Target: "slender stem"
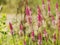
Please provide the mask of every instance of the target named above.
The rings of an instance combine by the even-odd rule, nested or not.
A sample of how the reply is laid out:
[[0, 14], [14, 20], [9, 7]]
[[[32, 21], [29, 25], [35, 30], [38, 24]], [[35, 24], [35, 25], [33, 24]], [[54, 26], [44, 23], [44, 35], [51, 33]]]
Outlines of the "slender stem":
[[29, 45], [30, 45], [30, 40], [32, 39], [29, 39]]
[[12, 35], [14, 45], [15, 45], [14, 35]]

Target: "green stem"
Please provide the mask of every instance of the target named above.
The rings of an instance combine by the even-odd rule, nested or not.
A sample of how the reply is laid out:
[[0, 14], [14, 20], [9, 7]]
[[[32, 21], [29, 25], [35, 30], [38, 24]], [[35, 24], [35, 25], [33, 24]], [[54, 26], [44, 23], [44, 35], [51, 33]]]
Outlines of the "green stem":
[[30, 38], [29, 40], [29, 45], [30, 45]]
[[12, 35], [14, 45], [15, 45], [14, 35]]

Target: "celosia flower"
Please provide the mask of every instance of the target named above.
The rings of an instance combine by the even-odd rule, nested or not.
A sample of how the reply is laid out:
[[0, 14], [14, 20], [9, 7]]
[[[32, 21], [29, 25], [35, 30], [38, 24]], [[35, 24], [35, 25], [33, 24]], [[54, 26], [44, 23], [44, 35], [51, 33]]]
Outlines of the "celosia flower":
[[60, 33], [60, 18], [59, 16], [58, 23], [58, 29]]
[[45, 28], [43, 32], [45, 38], [47, 36], [47, 32]]
[[25, 9], [26, 15], [26, 20], [30, 25], [32, 23], [32, 19], [31, 14], [32, 13], [30, 7], [26, 6], [26, 11]]
[[48, 34], [46, 30], [47, 29], [44, 29], [43, 34], [43, 35], [46, 39], [47, 42], [48, 39]]
[[50, 2], [50, 0], [47, 1]]
[[41, 10], [39, 6], [37, 6], [37, 11], [38, 15], [41, 14]]
[[52, 22], [52, 24], [55, 25], [55, 19], [53, 15], [51, 16]]
[[43, 20], [42, 19], [41, 15], [38, 15], [38, 20], [39, 22]]
[[42, 4], [44, 4], [44, 0], [42, 0]]
[[56, 3], [56, 10], [58, 10], [58, 3]]
[[13, 33], [13, 27], [11, 23], [12, 22], [9, 22], [9, 25], [10, 29], [12, 35]]
[[50, 5], [48, 5], [48, 13], [50, 13]]
[[42, 24], [42, 19], [41, 15], [38, 15], [37, 20], [38, 18], [38, 26], [39, 28]]
[[32, 17], [30, 16], [26, 16], [26, 20], [29, 25], [32, 23]]
[[35, 36], [34, 34], [34, 30], [32, 30], [31, 35], [32, 41], [36, 40], [35, 39], [34, 35]]
[[42, 18], [43, 20], [41, 12], [39, 5], [37, 8], [38, 17], [37, 18], [38, 22], [38, 26], [39, 28], [42, 23]]
[[29, 24], [33, 23], [32, 22], [32, 17], [29, 17], [28, 20]]
[[58, 17], [57, 15], [59, 15], [58, 8], [58, 3], [56, 3], [56, 20]]
[[22, 20], [20, 26], [20, 32], [19, 33], [22, 37], [23, 33], [23, 31], [24, 25], [23, 27]]
[[42, 9], [45, 9], [45, 5], [44, 0], [42, 0]]
[[48, 15], [51, 16], [50, 13], [50, 5], [48, 3]]
[[54, 45], [56, 42], [56, 33], [54, 33], [53, 38]]
[[26, 16], [30, 16], [31, 14], [31, 10], [27, 5], [25, 10]]
[[38, 21], [41, 21], [42, 17], [41, 14], [41, 10], [39, 6], [37, 8], [38, 17]]
[[23, 24], [21, 22], [20, 26], [20, 30], [23, 30]]
[[50, 4], [50, 0], [48, 0], [48, 4]]
[[24, 40], [24, 45], [26, 45], [26, 40]]
[[40, 32], [38, 35], [38, 45], [41, 45], [42, 43], [42, 34]]

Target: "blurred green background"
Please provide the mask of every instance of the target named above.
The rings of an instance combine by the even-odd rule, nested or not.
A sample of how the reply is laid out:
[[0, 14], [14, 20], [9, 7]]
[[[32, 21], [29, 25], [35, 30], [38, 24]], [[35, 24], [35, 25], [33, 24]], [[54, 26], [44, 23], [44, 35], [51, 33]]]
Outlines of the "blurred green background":
[[[1, 9], [0, 14], [1, 12], [6, 13], [16, 13], [17, 11], [17, 7], [19, 9], [19, 13], [21, 13], [21, 11], [24, 12], [24, 10], [26, 3], [25, 4], [26, 0], [0, 0], [0, 6], [2, 6], [2, 11]], [[42, 0], [28, 0], [28, 4], [31, 8], [34, 14], [36, 11], [36, 6], [38, 5], [42, 6]], [[54, 12], [55, 10], [55, 5], [57, 1], [60, 7], [60, 0], [51, 0], [51, 9], [52, 13], [56, 13]], [[46, 6], [47, 8], [47, 0], [44, 0]], [[41, 8], [42, 8], [42, 7], [41, 6]], [[59, 9], [60, 11], [60, 8]]]

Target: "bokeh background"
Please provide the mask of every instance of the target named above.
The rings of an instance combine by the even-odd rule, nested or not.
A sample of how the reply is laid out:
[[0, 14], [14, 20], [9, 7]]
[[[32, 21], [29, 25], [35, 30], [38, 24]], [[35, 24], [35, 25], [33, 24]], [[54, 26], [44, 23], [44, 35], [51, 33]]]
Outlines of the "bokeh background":
[[[50, 15], [53, 15], [51, 17], [47, 16], [49, 15], [48, 12], [48, 0], [44, 0], [45, 8], [46, 9], [41, 9], [43, 8], [42, 5], [42, 0], [0, 0], [0, 45], [60, 45], [60, 21], [59, 23], [60, 19], [60, 0], [50, 0], [50, 13], [51, 11]], [[44, 17], [42, 21], [42, 24], [39, 28], [38, 26], [37, 14], [38, 15], [37, 7], [38, 5], [40, 9], [43, 16]], [[30, 13], [28, 17], [27, 15], [27, 21], [29, 17], [30, 15], [30, 17], [32, 20], [33, 21], [29, 20], [33, 23], [28, 23], [30, 22], [26, 21], [26, 10], [25, 12], [26, 8], [26, 5], [30, 7], [28, 8], [31, 8], [31, 14], [32, 12], [31, 16]], [[58, 3], [58, 9], [56, 12], [56, 3]], [[55, 20], [55, 23], [52, 24], [52, 22], [54, 22]], [[42, 17], [38, 17], [39, 19]]]

